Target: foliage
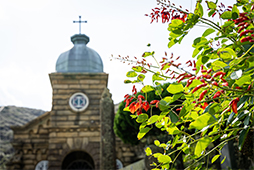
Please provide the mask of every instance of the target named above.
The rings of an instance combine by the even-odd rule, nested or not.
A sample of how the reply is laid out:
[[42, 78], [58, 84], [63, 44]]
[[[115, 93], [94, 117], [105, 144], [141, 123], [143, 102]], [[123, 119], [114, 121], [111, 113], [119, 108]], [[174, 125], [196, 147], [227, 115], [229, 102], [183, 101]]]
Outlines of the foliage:
[[[133, 114], [131, 118], [129, 112], [129, 111], [124, 110], [124, 109], [126, 105], [126, 101], [122, 101], [119, 105], [119, 107], [114, 120], [114, 131], [117, 136], [121, 138], [123, 142], [135, 145], [139, 143], [139, 141], [137, 137], [137, 135], [139, 131], [139, 127], [140, 123], [137, 122], [134, 115]], [[145, 137], [150, 136], [157, 136], [160, 134], [164, 135], [168, 133], [162, 132], [157, 128], [156, 127], [151, 130], [151, 131], [147, 133]], [[153, 100], [160, 100], [160, 97], [155, 94], [155, 90], [147, 93], [147, 100], [149, 103]], [[162, 90], [161, 97], [171, 96], [170, 95], [170, 93], [166, 90], [170, 83], [166, 83], [160, 86]], [[142, 111], [149, 115], [150, 115], [151, 112], [153, 115], [157, 115], [161, 114], [159, 108], [153, 107], [152, 110], [150, 109], [146, 111], [144, 110]], [[138, 92], [137, 92], [136, 96], [141, 95], [145, 95], [144, 93]], [[179, 104], [183, 101], [177, 101], [179, 102], [175, 102], [175, 104]], [[152, 124], [152, 119], [150, 119], [150, 124]], [[131, 101], [130, 104], [132, 103]]]
[[[139, 140], [154, 127], [161, 129], [161, 131], [166, 131], [173, 139], [159, 145], [165, 149], [164, 153], [153, 153], [151, 149], [146, 149], [147, 155], [152, 156], [157, 159], [157, 163], [153, 164], [155, 170], [162, 168], [169, 170], [176, 159], [171, 159], [172, 154], [176, 152], [183, 153], [183, 161], [189, 163], [186, 169], [193, 168], [198, 169], [208, 167], [209, 157], [215, 150], [217, 154], [211, 158], [211, 163], [215, 162], [221, 155], [221, 150], [226, 143], [231, 140], [237, 139], [239, 151], [243, 148], [245, 140], [249, 132], [254, 131], [254, 87], [254, 23], [254, 1], [243, 0], [239, 0], [230, 6], [226, 6], [222, 3], [210, 1], [206, 1], [208, 12], [206, 18], [203, 1], [197, 1], [194, 12], [190, 12], [174, 5], [169, 2], [158, 1], [161, 7], [155, 7], [150, 15], [151, 22], [156, 21], [161, 18], [163, 23], [169, 22], [168, 28], [169, 34], [169, 39], [168, 48], [181, 43], [187, 34], [198, 24], [203, 24], [209, 28], [198, 37], [193, 40], [192, 46], [194, 49], [192, 56], [195, 60], [190, 60], [185, 63], [177, 63], [179, 57], [175, 58], [172, 53], [169, 57], [166, 52], [164, 57], [158, 63], [155, 57], [155, 52], [145, 52], [142, 57], [142, 61], [137, 61], [138, 66], [132, 67], [132, 71], [127, 73], [128, 80], [125, 80], [126, 83], [139, 83], [143, 84], [147, 74], [152, 73], [153, 86], [149, 85], [145, 85], [142, 89], [144, 95], [136, 94], [125, 96], [125, 100], [132, 117], [136, 117], [136, 120], [142, 123], [139, 127], [138, 138]], [[171, 95], [163, 97], [161, 95], [160, 85], [159, 81], [167, 81], [171, 79], [177, 82], [168, 86], [167, 90]], [[156, 107], [156, 104], [160, 110], [160, 114], [155, 114], [149, 115], [142, 110], [147, 110], [151, 107]], [[160, 96], [160, 99], [155, 101], [149, 101], [146, 94], [154, 90], [156, 95]], [[156, 61], [157, 67], [150, 63], [146, 62], [147, 58], [152, 58]], [[181, 98], [185, 99], [181, 106], [172, 103]], [[213, 21], [216, 16], [220, 22], [216, 23]], [[177, 84], [185, 80], [187, 85]], [[174, 147], [174, 151], [168, 149]], [[178, 119], [172, 119], [173, 116]], [[180, 111], [178, 114], [176, 110]]]

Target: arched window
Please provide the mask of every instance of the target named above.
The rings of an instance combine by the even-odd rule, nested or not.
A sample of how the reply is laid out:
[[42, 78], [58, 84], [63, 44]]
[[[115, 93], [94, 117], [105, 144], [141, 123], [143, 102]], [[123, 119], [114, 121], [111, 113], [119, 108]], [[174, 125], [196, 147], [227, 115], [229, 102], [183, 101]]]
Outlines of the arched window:
[[75, 151], [70, 153], [69, 153], [64, 159], [62, 163], [62, 170], [93, 170], [94, 168], [94, 162], [92, 158], [88, 153], [81, 151]]

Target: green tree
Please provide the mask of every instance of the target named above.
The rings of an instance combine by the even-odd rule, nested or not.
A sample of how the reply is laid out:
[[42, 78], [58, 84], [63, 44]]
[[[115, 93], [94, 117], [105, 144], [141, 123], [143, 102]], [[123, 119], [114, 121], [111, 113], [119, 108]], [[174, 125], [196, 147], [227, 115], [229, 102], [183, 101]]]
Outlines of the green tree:
[[[147, 155], [157, 159], [157, 163], [153, 164], [155, 170], [162, 169], [171, 169], [177, 157], [183, 153], [183, 160], [187, 166], [186, 169], [194, 169], [209, 168], [220, 157], [223, 146], [232, 140], [237, 140], [240, 152], [246, 143], [246, 139], [254, 131], [254, 79], [254, 26], [253, 22], [254, 14], [254, 1], [243, 0], [239, 0], [234, 4], [227, 6], [222, 3], [210, 1], [203, 2], [200, 0], [196, 2], [196, 6], [193, 12], [177, 7], [172, 3], [159, 0], [160, 7], [156, 7], [150, 15], [152, 22], [161, 18], [163, 23], [168, 23], [169, 37], [168, 48], [181, 43], [189, 32], [199, 24], [202, 24], [208, 27], [200, 36], [194, 39], [192, 46], [194, 49], [192, 56], [195, 60], [190, 60], [185, 63], [179, 63], [177, 58], [165, 55], [162, 61], [158, 62], [155, 57], [155, 52], [148, 51], [143, 54], [142, 59], [136, 62], [140, 64], [127, 73], [129, 80], [125, 80], [126, 83], [143, 83], [147, 73], [152, 73], [152, 79], [154, 86], [146, 85], [142, 88], [143, 96], [134, 94], [126, 96], [126, 100], [131, 99], [132, 103], [125, 108], [135, 115], [136, 119], [142, 124], [139, 126], [138, 139], [140, 140], [151, 130], [156, 127], [172, 136], [172, 140], [162, 143], [156, 140], [155, 145], [164, 149], [164, 153], [153, 153], [148, 147], [146, 150]], [[160, 85], [159, 81], [167, 81], [171, 79], [175, 80], [175, 83], [168, 85], [167, 90], [171, 95], [161, 97], [162, 92], [158, 86]], [[147, 93], [154, 91], [160, 98], [159, 102], [155, 103], [148, 101]], [[159, 104], [160, 114], [155, 114], [149, 115], [143, 111], [150, 107], [154, 107]], [[148, 58], [154, 58], [157, 64], [156, 66], [150, 64], [145, 60]], [[181, 98], [185, 99], [183, 103], [175, 105], [173, 102]], [[205, 15], [204, 6], [205, 2], [208, 9], [207, 16]], [[214, 22], [214, 17], [218, 17], [219, 23]], [[180, 153], [173, 159], [172, 155], [177, 152]], [[172, 121], [172, 117], [176, 117], [178, 121]], [[181, 84], [182, 80], [186, 82], [186, 86]], [[190, 130], [195, 132], [190, 134]], [[248, 155], [253, 157], [253, 153]], [[221, 164], [226, 158], [225, 156]]]

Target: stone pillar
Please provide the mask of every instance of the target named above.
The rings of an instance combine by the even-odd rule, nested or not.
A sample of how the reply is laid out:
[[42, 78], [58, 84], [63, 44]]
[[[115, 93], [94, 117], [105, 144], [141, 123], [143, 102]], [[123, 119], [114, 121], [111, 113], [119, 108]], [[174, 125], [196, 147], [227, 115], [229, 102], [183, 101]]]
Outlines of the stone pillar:
[[101, 126], [101, 146], [100, 159], [101, 163], [100, 164], [101, 170], [114, 170], [116, 169], [116, 165], [115, 146], [115, 137], [113, 129], [114, 115], [114, 106], [112, 98], [111, 100], [111, 95], [108, 89], [106, 88], [105, 87], [103, 94], [102, 92], [102, 97], [100, 103]]

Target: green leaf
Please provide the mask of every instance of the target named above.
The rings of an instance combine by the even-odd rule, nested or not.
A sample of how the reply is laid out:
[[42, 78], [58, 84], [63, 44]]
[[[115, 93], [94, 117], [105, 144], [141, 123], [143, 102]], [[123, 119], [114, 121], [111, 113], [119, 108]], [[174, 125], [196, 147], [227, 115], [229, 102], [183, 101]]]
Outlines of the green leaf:
[[202, 154], [202, 153], [208, 146], [212, 141], [212, 138], [210, 137], [203, 137], [205, 138], [201, 138], [196, 145], [194, 153], [196, 157], [200, 157]]
[[200, 3], [199, 1], [196, 6], [196, 8], [194, 12], [194, 14], [198, 15], [200, 17], [204, 16], [203, 15], [203, 8], [201, 4]]
[[190, 129], [195, 129], [200, 130], [209, 125], [215, 123], [213, 122], [217, 122], [216, 121], [212, 115], [208, 113], [204, 113], [206, 114], [203, 114], [197, 118], [194, 122], [190, 123], [189, 128]]
[[176, 38], [172, 38], [168, 44], [168, 48], [170, 48], [174, 45], [176, 44]]
[[208, 15], [209, 17], [213, 15], [214, 14], [216, 10], [215, 9], [211, 9], [208, 13]]
[[184, 91], [183, 85], [181, 84], [170, 84], [167, 89], [168, 92], [172, 94], [174, 94], [179, 93]]
[[229, 60], [233, 58], [236, 58], [237, 56], [235, 52], [235, 51], [230, 48], [222, 48], [218, 50], [219, 54], [220, 57], [224, 60]]
[[214, 31], [215, 33], [215, 30], [211, 28], [209, 28], [201, 35], [204, 37], [205, 37], [213, 33]]
[[127, 72], [126, 76], [129, 77], [136, 77], [137, 75], [138, 74], [134, 71], [131, 71]]
[[157, 153], [153, 154], [154, 158], [157, 158], [163, 154], [160, 153]]
[[148, 115], [144, 113], [143, 113], [141, 114], [140, 114], [136, 120], [138, 123], [142, 123], [146, 121], [148, 119]]
[[150, 147], [147, 147], [146, 150], [145, 148], [146, 156], [148, 156], [152, 155], [152, 149], [151, 151]]
[[241, 150], [242, 148], [245, 140], [246, 138], [250, 127], [246, 128], [248, 129], [243, 129], [240, 133], [238, 147], [241, 152]]
[[207, 39], [204, 37], [199, 37], [195, 39], [193, 43], [192, 47], [196, 48], [201, 46], [202, 45], [207, 45], [205, 44], [209, 43]]
[[228, 41], [228, 39], [223, 39], [221, 42], [222, 44]]
[[154, 115], [148, 119], [147, 124], [148, 125], [155, 123], [158, 119], [160, 117], [158, 115]]
[[232, 17], [232, 12], [230, 11], [226, 11], [222, 13], [220, 17], [223, 19], [231, 19]]
[[124, 80], [125, 85], [126, 84], [131, 83], [133, 82], [130, 80]]
[[220, 104], [216, 103], [213, 103], [209, 108], [208, 113], [212, 115], [216, 114], [221, 108]]
[[130, 117], [134, 119], [137, 118], [137, 115], [130, 115]]
[[207, 5], [209, 9], [216, 9], [217, 5], [215, 3], [211, 1], [207, 1]]
[[196, 104], [192, 103], [188, 103], [184, 104], [184, 105], [179, 114], [179, 117], [183, 117], [187, 114], [189, 113], [187, 112], [191, 112], [190, 111], [194, 106]]
[[132, 69], [137, 72], [141, 72], [144, 68], [141, 66], [133, 66]]
[[168, 110], [169, 106], [168, 105], [167, 106], [168, 102], [162, 99], [163, 100], [160, 100], [159, 104], [159, 108], [161, 111], [165, 111]]
[[250, 75], [247, 75], [243, 76], [235, 82], [238, 86], [242, 86], [242, 85], [250, 80], [251, 80], [251, 76]]
[[171, 111], [170, 112], [169, 114], [171, 122], [174, 123], [178, 122], [179, 120], [179, 118], [176, 113], [175, 113]]
[[145, 75], [143, 74], [139, 74], [141, 75], [138, 75], [137, 79], [142, 82], [143, 82], [144, 78], [145, 80]]
[[232, 9], [232, 19], [235, 19], [239, 17], [239, 11], [236, 5], [234, 5]]
[[124, 111], [126, 111], [130, 112], [129, 107], [130, 106], [126, 107], [122, 110]]
[[193, 83], [188, 87], [189, 89], [193, 87], [197, 87], [195, 86], [199, 85], [203, 83], [199, 80], [195, 79], [191, 82]]
[[172, 162], [171, 158], [167, 155], [162, 155], [158, 157], [158, 162], [163, 163], [163, 164]]
[[223, 68], [227, 66], [227, 64], [221, 61], [218, 60], [214, 61], [211, 65], [213, 70], [216, 71]]
[[202, 47], [197, 48], [199, 47], [195, 48], [193, 52], [192, 57], [193, 59], [198, 53], [199, 55], [199, 53], [202, 49]]
[[171, 31], [172, 29], [173, 27], [173, 29], [178, 28], [182, 28], [182, 27], [184, 24], [182, 20], [178, 19], [173, 19], [175, 20], [172, 20], [168, 27], [168, 30]]
[[160, 73], [158, 72], [156, 73], [154, 73], [152, 77], [152, 80], [153, 82], [157, 80], [157, 81], [164, 80], [164, 78], [160, 77]]
[[175, 126], [171, 127], [169, 127], [166, 129], [169, 134], [171, 135], [175, 135], [180, 133], [179, 129]]
[[[155, 94], [157, 95], [161, 95], [163, 90], [164, 89], [160, 86], [156, 86], [155, 89]], [[155, 84], [158, 84], [158, 82], [155, 82]]]
[[244, 125], [247, 126], [249, 125], [250, 115], [247, 115], [245, 119], [244, 120]]
[[233, 111], [229, 116], [227, 122], [226, 126], [227, 125], [232, 121], [232, 120], [235, 114]]
[[144, 93], [148, 93], [146, 92], [154, 91], [154, 87], [150, 85], [147, 85], [145, 86], [140, 90]]
[[158, 146], [160, 145], [160, 141], [159, 140], [155, 140], [154, 143], [157, 147]]
[[223, 161], [222, 159], [221, 164], [223, 164], [226, 159], [226, 156], [224, 156]]
[[141, 128], [137, 136], [138, 140], [142, 139], [150, 130], [152, 128], [146, 127], [145, 128]]
[[152, 52], [144, 52], [142, 56], [142, 57], [146, 58], [146, 57], [154, 55], [155, 52], [154, 51]]

